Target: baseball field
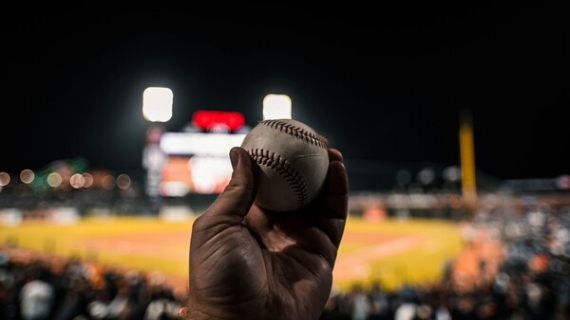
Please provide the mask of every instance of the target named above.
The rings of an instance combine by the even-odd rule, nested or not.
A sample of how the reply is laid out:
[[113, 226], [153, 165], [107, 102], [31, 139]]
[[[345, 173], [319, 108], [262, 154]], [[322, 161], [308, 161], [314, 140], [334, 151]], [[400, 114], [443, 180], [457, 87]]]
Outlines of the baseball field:
[[[71, 256], [95, 261], [102, 264], [125, 269], [133, 268], [144, 272], [159, 271], [174, 287], [181, 288], [186, 287], [188, 270], [188, 258], [192, 219], [181, 221], [167, 221], [154, 217], [112, 217], [85, 218], [73, 224], [65, 225], [58, 225], [37, 221], [25, 221], [17, 226], [0, 226], [0, 247], [6, 244], [59, 256]], [[370, 222], [351, 216], [348, 221], [334, 272], [335, 285], [340, 289], [348, 289], [356, 282], [365, 286], [372, 281], [380, 281], [386, 289], [395, 288], [403, 284], [415, 284], [436, 281], [440, 278], [445, 264], [455, 259], [463, 249], [462, 225], [446, 221], [409, 219], [405, 221], [390, 219], [379, 222]]]

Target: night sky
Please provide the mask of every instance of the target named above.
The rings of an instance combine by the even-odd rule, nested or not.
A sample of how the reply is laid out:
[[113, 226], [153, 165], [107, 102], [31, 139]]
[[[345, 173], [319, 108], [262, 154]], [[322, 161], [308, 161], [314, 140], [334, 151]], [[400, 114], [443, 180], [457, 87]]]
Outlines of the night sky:
[[431, 164], [446, 166], [459, 164], [458, 122], [463, 111], [470, 112], [473, 120], [476, 167], [480, 172], [499, 179], [548, 178], [570, 173], [570, 117], [566, 115], [570, 103], [569, 24], [564, 9], [551, 6], [528, 6], [516, 8], [445, 11], [383, 12], [376, 21], [349, 22], [344, 18], [307, 22], [294, 21], [196, 20], [182, 13], [169, 13], [123, 16], [85, 15], [81, 14], [29, 15], [2, 22], [3, 46], [3, 104], [0, 114], [0, 171], [17, 172], [25, 168], [40, 169], [55, 160], [84, 157], [93, 168], [130, 172], [141, 171], [145, 131], [150, 124], [142, 118], [142, 91], [149, 86], [167, 86], [174, 92], [173, 119], [165, 125], [168, 131], [181, 131], [196, 110], [227, 110], [243, 112], [250, 127], [262, 118], [262, 98], [269, 93], [285, 93], [293, 99], [293, 118], [305, 122], [327, 137], [332, 147], [340, 149], [347, 160], [349, 174], [377, 173], [389, 168]]

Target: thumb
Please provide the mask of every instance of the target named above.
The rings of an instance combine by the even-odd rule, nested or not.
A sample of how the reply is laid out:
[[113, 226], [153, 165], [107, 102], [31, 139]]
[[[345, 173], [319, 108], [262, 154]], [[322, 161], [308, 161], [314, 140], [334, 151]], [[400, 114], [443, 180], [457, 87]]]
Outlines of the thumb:
[[235, 147], [230, 150], [230, 155], [233, 171], [230, 181], [223, 191], [206, 211], [204, 215], [211, 217], [219, 217], [223, 216], [229, 218], [234, 217], [239, 223], [247, 213], [252, 205], [255, 195], [255, 181], [253, 164], [249, 155], [246, 150], [240, 147]]

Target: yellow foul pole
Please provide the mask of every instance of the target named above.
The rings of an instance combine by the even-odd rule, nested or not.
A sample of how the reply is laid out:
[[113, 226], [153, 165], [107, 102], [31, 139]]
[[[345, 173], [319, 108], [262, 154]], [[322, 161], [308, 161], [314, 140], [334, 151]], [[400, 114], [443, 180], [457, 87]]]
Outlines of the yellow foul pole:
[[463, 200], [470, 212], [473, 213], [477, 199], [475, 165], [475, 158], [473, 136], [473, 131], [471, 114], [465, 110], [461, 116], [459, 133], [460, 147], [460, 157], [461, 167]]

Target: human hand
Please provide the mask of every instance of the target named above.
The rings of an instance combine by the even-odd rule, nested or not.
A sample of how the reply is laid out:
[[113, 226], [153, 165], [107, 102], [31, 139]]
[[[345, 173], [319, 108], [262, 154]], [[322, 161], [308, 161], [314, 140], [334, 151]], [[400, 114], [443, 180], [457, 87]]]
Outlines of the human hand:
[[234, 169], [230, 183], [211, 206], [194, 221], [192, 229], [189, 263], [189, 301], [181, 313], [183, 319], [238, 319], [242, 320], [269, 319], [319, 319], [329, 295], [332, 285], [332, 272], [347, 218], [348, 194], [348, 178], [341, 153], [335, 149], [329, 149], [329, 169], [324, 186], [317, 198], [300, 211], [284, 212], [274, 212], [258, 207], [254, 202], [256, 191], [256, 176], [260, 170], [243, 148], [235, 147], [230, 152], [231, 161]]

